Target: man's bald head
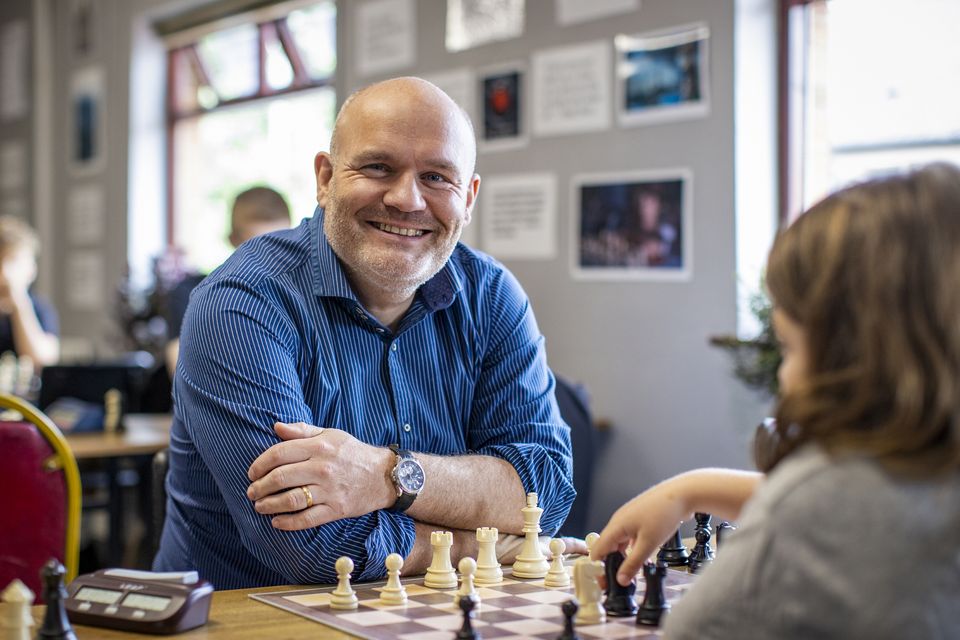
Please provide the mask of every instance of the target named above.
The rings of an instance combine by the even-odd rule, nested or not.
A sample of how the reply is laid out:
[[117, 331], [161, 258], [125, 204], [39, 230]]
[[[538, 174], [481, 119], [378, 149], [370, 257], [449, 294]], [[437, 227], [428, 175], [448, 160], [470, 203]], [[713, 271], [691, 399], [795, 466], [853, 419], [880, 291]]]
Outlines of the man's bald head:
[[437, 86], [421, 78], [413, 77], [400, 77], [379, 82], [357, 90], [346, 99], [338, 112], [330, 142], [330, 156], [336, 161], [339, 146], [345, 133], [349, 131], [349, 122], [351, 113], [358, 109], [371, 108], [394, 108], [400, 110], [405, 108], [432, 109], [438, 118], [437, 128], [446, 127], [452, 135], [461, 136], [469, 151], [469, 164], [465, 173], [469, 176], [475, 172], [477, 155], [475, 131], [469, 114]]

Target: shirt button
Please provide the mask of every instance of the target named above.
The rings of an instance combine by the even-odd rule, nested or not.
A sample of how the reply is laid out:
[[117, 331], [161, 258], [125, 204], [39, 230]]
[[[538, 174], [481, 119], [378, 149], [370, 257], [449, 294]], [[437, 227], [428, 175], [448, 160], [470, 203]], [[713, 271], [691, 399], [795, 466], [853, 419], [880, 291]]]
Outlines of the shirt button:
[[380, 334], [382, 334], [384, 333], [384, 329], [382, 328], [376, 328], [376, 332]]
[[391, 346], [391, 350], [395, 352], [398, 350], [398, 346], [396, 342], [394, 342]]
[[410, 432], [412, 428], [410, 424], [404, 424], [403, 426], [403, 430], [406, 432]]

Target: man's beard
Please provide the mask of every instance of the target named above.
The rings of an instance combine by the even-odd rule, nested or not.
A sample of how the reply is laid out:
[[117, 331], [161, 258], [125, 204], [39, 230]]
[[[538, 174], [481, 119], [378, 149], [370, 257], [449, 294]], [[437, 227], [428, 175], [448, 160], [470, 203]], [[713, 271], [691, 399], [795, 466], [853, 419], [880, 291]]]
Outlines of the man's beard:
[[[388, 209], [381, 207], [368, 207], [355, 214], [348, 212], [331, 185], [324, 217], [324, 230], [329, 244], [350, 276], [359, 277], [385, 291], [390, 291], [402, 299], [413, 295], [419, 287], [428, 281], [444, 267], [459, 239], [462, 225], [444, 242], [430, 246], [426, 254], [422, 254], [413, 262], [388, 249], [371, 246], [358, 226], [357, 220], [363, 218], [365, 214], [375, 214], [376, 219], [382, 222], [396, 221], [401, 226], [416, 220], [416, 216], [392, 214]], [[440, 234], [444, 231], [431, 222], [432, 234]]]

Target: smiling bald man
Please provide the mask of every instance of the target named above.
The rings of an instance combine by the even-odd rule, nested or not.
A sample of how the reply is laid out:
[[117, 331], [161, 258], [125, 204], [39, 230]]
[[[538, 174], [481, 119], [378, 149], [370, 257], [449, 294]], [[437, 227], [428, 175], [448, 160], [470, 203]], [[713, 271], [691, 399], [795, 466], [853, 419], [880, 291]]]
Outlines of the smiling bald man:
[[475, 528], [496, 527], [504, 534], [521, 534], [526, 492], [538, 493], [544, 534], [553, 534], [566, 517], [574, 497], [569, 429], [560, 418], [540, 333], [527, 297], [514, 277], [494, 259], [457, 242], [470, 219], [480, 187], [473, 128], [466, 114], [440, 89], [418, 78], [398, 78], [366, 87], [346, 100], [338, 115], [329, 150], [315, 157], [318, 209], [297, 228], [248, 241], [195, 291], [184, 321], [179, 368], [174, 382], [175, 414], [171, 437], [167, 516], [155, 570], [195, 569], [218, 588], [336, 582], [335, 559], [346, 554], [354, 560], [356, 581], [382, 577], [387, 554], [405, 555], [404, 574], [423, 573], [430, 561], [430, 532], [439, 528], [454, 531], [453, 561], [476, 552]]

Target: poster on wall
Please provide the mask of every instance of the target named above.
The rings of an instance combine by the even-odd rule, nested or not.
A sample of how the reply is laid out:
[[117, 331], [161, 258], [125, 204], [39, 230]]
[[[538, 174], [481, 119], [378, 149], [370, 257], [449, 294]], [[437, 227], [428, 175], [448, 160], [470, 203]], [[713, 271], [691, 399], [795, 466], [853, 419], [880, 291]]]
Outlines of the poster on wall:
[[617, 96], [619, 123], [625, 127], [707, 116], [709, 112], [709, 29], [704, 23], [667, 30], [635, 35], [619, 35], [614, 39], [617, 55]]
[[72, 245], [95, 245], [102, 239], [105, 229], [105, 196], [102, 188], [98, 183], [74, 187], [68, 192], [67, 201], [67, 235]]
[[25, 116], [29, 109], [29, 82], [28, 59], [30, 44], [29, 28], [27, 20], [20, 19], [7, 22], [0, 27], [0, 121], [6, 122], [15, 120]]
[[448, 51], [458, 52], [485, 44], [519, 37], [523, 34], [525, 14], [525, 0], [447, 0], [447, 11], [445, 44]]
[[485, 251], [500, 259], [551, 259], [557, 256], [556, 221], [557, 217], [556, 204], [557, 178], [553, 173], [493, 176], [483, 181], [483, 196], [480, 200], [482, 210], [481, 217]]
[[93, 54], [96, 48], [97, 40], [95, 29], [99, 23], [95, 18], [93, 0], [70, 0], [70, 43], [72, 50], [72, 58], [76, 61], [82, 61]]
[[479, 134], [480, 150], [485, 151], [496, 151], [521, 147], [527, 145], [528, 139], [525, 117], [526, 107], [526, 98], [524, 88], [524, 71], [520, 63], [513, 63], [483, 70], [479, 74], [479, 87], [482, 98], [481, 111], [482, 115], [481, 130]]
[[356, 13], [354, 49], [356, 71], [361, 77], [387, 73], [412, 66], [416, 63], [415, 0], [373, 0], [358, 5]]
[[601, 174], [583, 174], [572, 178], [572, 198], [573, 208], [571, 238], [572, 274], [576, 280], [639, 280], [682, 281], [691, 279], [693, 266], [692, 243], [692, 172], [687, 169], [664, 170]]
[[557, 135], [604, 130], [610, 127], [611, 89], [610, 50], [608, 41], [602, 40], [583, 44], [538, 51], [532, 55], [532, 80], [533, 132], [539, 136]]
[[615, 15], [637, 11], [640, 7], [640, 0], [556, 0], [556, 14], [558, 23], [564, 26], [608, 17]]
[[71, 128], [69, 133], [71, 140], [71, 166], [75, 174], [85, 174], [96, 173], [102, 169], [105, 159], [105, 78], [104, 69], [100, 66], [91, 66], [76, 71], [71, 80], [70, 104], [71, 114]]

